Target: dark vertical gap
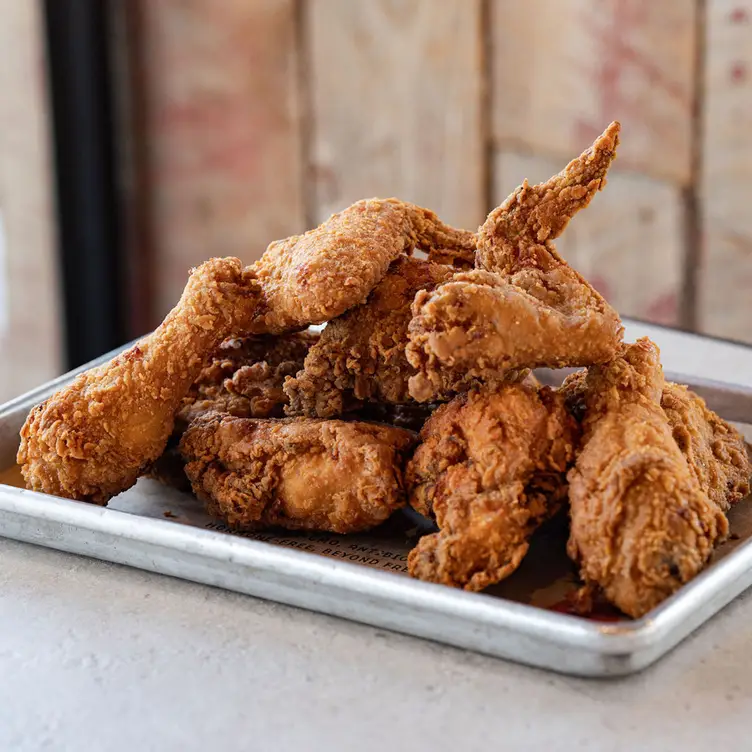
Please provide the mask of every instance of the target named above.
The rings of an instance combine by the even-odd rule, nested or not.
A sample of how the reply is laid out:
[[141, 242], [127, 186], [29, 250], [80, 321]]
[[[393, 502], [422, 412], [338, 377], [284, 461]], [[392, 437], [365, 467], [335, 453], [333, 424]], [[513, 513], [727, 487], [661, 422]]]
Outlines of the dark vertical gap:
[[123, 3], [118, 0], [108, 0], [115, 114], [114, 125], [118, 171], [118, 198], [123, 224], [122, 238], [123, 246], [121, 275], [127, 300], [126, 337], [132, 339], [145, 333], [156, 325], [154, 318], [154, 250], [151, 209], [153, 203], [148, 154], [148, 136], [146, 118], [146, 85], [145, 56], [143, 51], [144, 30], [141, 0]]
[[485, 203], [484, 212], [488, 213], [496, 204], [494, 180], [495, 176], [495, 146], [493, 128], [493, 107], [496, 94], [494, 90], [493, 61], [493, 31], [492, 27], [494, 16], [491, 6], [492, 0], [480, 0], [480, 26], [479, 33], [481, 41], [482, 96], [481, 135], [483, 142], [483, 170], [482, 174], [483, 186], [483, 195]]
[[702, 259], [703, 234], [704, 230], [702, 219], [702, 162], [703, 156], [702, 143], [704, 131], [702, 122], [705, 93], [705, 66], [706, 50], [705, 27], [707, 15], [706, 0], [696, 0], [694, 79], [693, 102], [691, 117], [691, 159], [689, 184], [683, 191], [685, 214], [684, 238], [685, 242], [684, 267], [682, 294], [680, 302], [680, 324], [685, 330], [696, 331], [699, 325], [698, 306], [698, 297], [700, 266]]
[[120, 256], [110, 91], [111, 82], [107, 48], [106, 6], [97, 0], [44, 0], [48, 72], [51, 93], [59, 250], [64, 288], [65, 338], [68, 365], [73, 367], [115, 347], [125, 340], [119, 274]]
[[309, 0], [295, 0], [294, 7], [295, 47], [297, 51], [297, 77], [299, 100], [300, 124], [300, 176], [304, 218], [306, 229], [317, 225], [316, 183], [312, 158], [314, 133], [313, 100], [311, 81], [311, 69], [312, 65], [306, 4]]

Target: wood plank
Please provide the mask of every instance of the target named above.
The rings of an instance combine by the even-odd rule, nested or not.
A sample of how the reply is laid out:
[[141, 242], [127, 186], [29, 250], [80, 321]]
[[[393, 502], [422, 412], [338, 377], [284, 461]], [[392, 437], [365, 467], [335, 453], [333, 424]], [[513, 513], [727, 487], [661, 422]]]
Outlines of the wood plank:
[[[648, 177], [612, 171], [604, 190], [597, 195], [589, 207], [576, 215], [556, 245], [561, 254], [597, 288], [622, 315], [641, 318], [655, 323], [674, 324], [678, 322], [679, 302], [683, 276], [683, 247], [684, 207], [680, 190], [674, 186]], [[499, 203], [526, 178], [532, 183], [542, 182], [565, 166], [561, 161], [511, 152], [499, 152], [495, 161], [495, 196]]]
[[498, 146], [506, 148], [526, 148], [537, 153], [570, 159], [614, 118], [623, 122], [623, 144], [620, 154], [620, 167], [686, 185], [691, 177], [691, 133], [695, 55], [695, 0], [565, 0], [491, 0], [492, 85], [492, 130]]
[[208, 0], [141, 0], [144, 67], [147, 71], [145, 100], [150, 169], [153, 180], [157, 311], [160, 317], [175, 303], [186, 281], [188, 268], [212, 256], [235, 255], [249, 263], [259, 256], [270, 241], [302, 230], [305, 224], [302, 185], [301, 112], [299, 90], [294, 0], [225, 0], [219, 4]]
[[4, 63], [0, 67], [0, 184], [0, 400], [6, 400], [39, 385], [62, 371], [61, 307], [58, 286], [55, 219], [53, 205], [53, 175], [45, 68], [45, 54], [43, 25], [39, 3], [20, 3], [4, 0], [0, 5], [0, 46]]
[[480, 0], [370, 0], [366, 3], [349, 0], [307, 0], [305, 22], [310, 59], [311, 106], [314, 129], [311, 147], [314, 218], [319, 221], [361, 197], [396, 196], [434, 209], [447, 222], [470, 228], [477, 226], [487, 208], [484, 196], [483, 62]]
[[700, 328], [707, 333], [752, 342], [752, 213], [749, 206], [752, 189], [752, 154], [749, 137], [752, 127], [752, 0], [709, 0], [707, 6], [705, 88], [701, 178], [703, 249], [698, 285]]

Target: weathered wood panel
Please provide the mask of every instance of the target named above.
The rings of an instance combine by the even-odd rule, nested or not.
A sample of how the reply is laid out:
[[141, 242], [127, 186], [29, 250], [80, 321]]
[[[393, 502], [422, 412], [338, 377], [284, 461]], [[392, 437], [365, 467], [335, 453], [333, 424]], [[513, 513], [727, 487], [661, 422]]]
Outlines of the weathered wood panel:
[[698, 280], [700, 328], [705, 332], [752, 342], [752, 176], [752, 147], [749, 142], [752, 131], [752, 2], [748, 0], [707, 0], [706, 62], [704, 88], [701, 199], [704, 232], [702, 260]]
[[[611, 171], [606, 188], [596, 195], [589, 207], [577, 214], [556, 244], [563, 256], [595, 286], [621, 314], [642, 318], [658, 323], [677, 324], [683, 273], [684, 249], [683, 243], [684, 209], [680, 191], [672, 185], [643, 176]], [[496, 157], [495, 186], [496, 201], [500, 202], [526, 178], [532, 183], [542, 182], [561, 169], [565, 163], [554, 159], [501, 152]]]
[[143, 21], [142, 54], [147, 75], [145, 98], [150, 171], [153, 179], [157, 313], [163, 314], [177, 301], [190, 267], [211, 256], [235, 255], [249, 262], [258, 257], [270, 241], [300, 231], [304, 226], [301, 165], [301, 118], [294, 0], [224, 0], [218, 3], [207, 0], [142, 0], [140, 5]]
[[447, 221], [459, 226], [476, 227], [487, 208], [484, 195], [485, 171], [483, 113], [483, 39], [480, 0], [371, 0], [362, 3], [349, 0], [307, 0], [305, 22], [310, 60], [309, 74], [313, 130], [311, 147], [313, 208], [317, 222], [361, 197], [393, 195], [432, 208]]
[[526, 0], [491, 0], [492, 118], [494, 139], [507, 148], [525, 147], [537, 154], [571, 158], [614, 118], [623, 122], [623, 144], [619, 166], [685, 185], [691, 178], [691, 142], [695, 57], [695, 0]]
[[0, 67], [0, 229], [0, 401], [15, 396], [57, 375], [62, 369], [62, 322], [60, 312], [55, 242], [56, 235], [52, 196], [53, 186], [49, 114], [46, 87], [44, 40], [40, 4], [4, 0], [0, 4], [0, 46], [3, 61]]

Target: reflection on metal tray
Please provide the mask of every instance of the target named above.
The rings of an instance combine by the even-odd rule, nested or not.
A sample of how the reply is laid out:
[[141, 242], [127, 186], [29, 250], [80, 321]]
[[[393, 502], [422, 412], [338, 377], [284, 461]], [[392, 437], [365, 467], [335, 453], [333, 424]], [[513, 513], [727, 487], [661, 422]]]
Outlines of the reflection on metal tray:
[[[0, 536], [107, 560], [346, 618], [553, 670], [584, 676], [620, 675], [638, 671], [663, 655], [752, 583], [752, 504], [741, 503], [730, 515], [733, 537], [718, 549], [711, 567], [644, 618], [634, 621], [611, 618], [598, 621], [558, 612], [557, 607], [574, 586], [574, 572], [564, 552], [565, 527], [555, 520], [538, 533], [522, 566], [507, 580], [479, 595], [411, 579], [406, 574], [405, 556], [427, 524], [421, 518], [404, 510], [375, 532], [356, 536], [267, 532], [242, 536], [229, 534], [208, 518], [195, 498], [146, 479], [113, 500], [107, 509], [24, 490], [14, 461], [19, 430], [30, 408], [73, 379], [72, 373], [0, 407], [0, 466], [8, 469], [0, 475]], [[699, 390], [724, 417], [741, 423], [748, 440], [752, 440], [752, 389], [673, 376]], [[108, 360], [110, 353], [89, 366]]]

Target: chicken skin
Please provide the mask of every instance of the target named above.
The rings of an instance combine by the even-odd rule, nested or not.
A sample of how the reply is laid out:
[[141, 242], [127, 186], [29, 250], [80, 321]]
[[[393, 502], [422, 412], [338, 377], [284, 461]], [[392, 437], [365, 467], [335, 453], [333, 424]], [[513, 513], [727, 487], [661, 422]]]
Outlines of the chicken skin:
[[21, 442], [17, 458], [28, 487], [35, 491], [102, 504], [134, 484], [141, 473], [161, 455], [173, 430], [175, 413], [209, 356], [229, 334], [249, 328], [259, 299], [259, 288], [237, 258], [208, 260], [192, 272], [179, 303], [154, 332], [107, 364], [83, 373], [72, 383], [32, 410], [21, 432]]
[[521, 383], [503, 385], [497, 390], [472, 391], [439, 408], [420, 431], [421, 442], [407, 468], [406, 479], [411, 505], [419, 512], [436, 520], [440, 532], [422, 537], [408, 559], [409, 573], [424, 580], [477, 591], [508, 577], [521, 563], [534, 530], [554, 513], [566, 497], [565, 474], [574, 456], [578, 432], [575, 420], [567, 413], [563, 397], [550, 389]]
[[752, 462], [744, 439], [739, 432], [707, 407], [704, 400], [686, 387], [668, 382], [663, 391], [661, 405], [668, 419], [673, 437], [686, 459], [690, 470], [701, 488], [721, 511], [728, 512], [732, 506], [751, 494], [750, 481], [752, 477]]
[[443, 224], [433, 212], [396, 199], [366, 199], [358, 202], [330, 218], [318, 227], [305, 233], [272, 243], [253, 268], [263, 289], [264, 305], [259, 307], [253, 329], [257, 333], [280, 333], [326, 322], [363, 303], [371, 291], [385, 275], [391, 263], [403, 253], [417, 248], [440, 260], [472, 261], [476, 241], [474, 233], [455, 229]]
[[419, 290], [429, 290], [449, 278], [455, 271], [452, 267], [402, 255], [390, 268], [388, 273], [374, 289], [366, 302], [329, 323], [318, 341], [310, 350], [300, 373], [286, 381], [284, 389], [290, 399], [288, 414], [327, 417], [339, 415], [363, 402], [374, 401], [390, 404], [409, 403], [411, 399], [408, 390], [408, 380], [413, 372], [404, 355], [413, 299]]
[[631, 617], [643, 616], [702, 570], [716, 545], [727, 536], [728, 519], [700, 485], [675, 440], [668, 419], [661, 406], [664, 379], [657, 346], [645, 338], [624, 348], [619, 356], [607, 364], [589, 368], [587, 374], [562, 387], [563, 395], [573, 386], [584, 404], [583, 437], [575, 467], [568, 473], [571, 525], [568, 554], [578, 564], [586, 586], [598, 586], [612, 603]]
[[402, 469], [408, 450], [414, 445], [414, 433], [393, 427], [359, 422], [297, 418], [270, 420], [238, 418], [225, 413], [208, 413], [193, 421], [181, 438], [180, 451], [186, 463], [186, 473], [197, 497], [206, 503], [208, 512], [235, 530], [256, 530], [269, 527], [349, 533], [363, 531], [382, 523], [397, 509], [405, 504]]
[[418, 401], [430, 401], [469, 389], [478, 382], [497, 384], [510, 369], [587, 365], [607, 361], [617, 353], [623, 331], [619, 316], [585, 280], [559, 256], [552, 241], [562, 233], [573, 215], [588, 205], [596, 192], [605, 186], [607, 171], [617, 152], [619, 125], [613, 122], [586, 152], [545, 183], [531, 187], [526, 181], [500, 206], [491, 212], [478, 233], [476, 270], [458, 274], [432, 291], [421, 291], [415, 297], [406, 358], [418, 370], [409, 383], [410, 394]]

